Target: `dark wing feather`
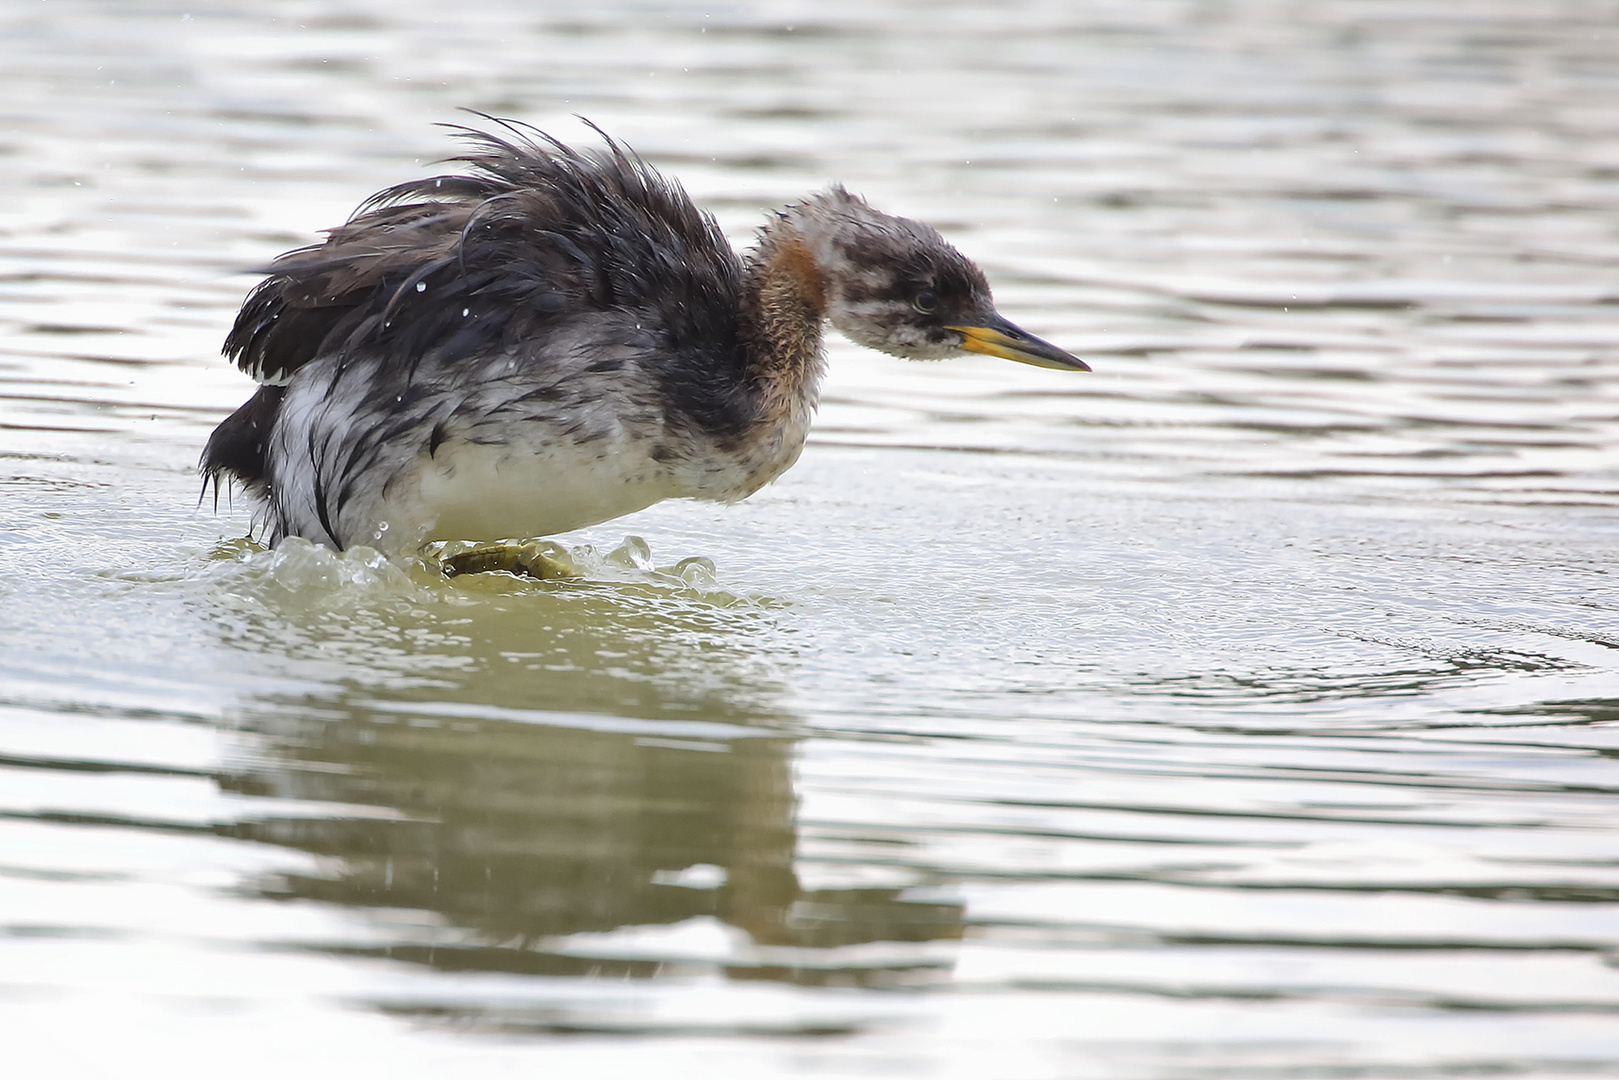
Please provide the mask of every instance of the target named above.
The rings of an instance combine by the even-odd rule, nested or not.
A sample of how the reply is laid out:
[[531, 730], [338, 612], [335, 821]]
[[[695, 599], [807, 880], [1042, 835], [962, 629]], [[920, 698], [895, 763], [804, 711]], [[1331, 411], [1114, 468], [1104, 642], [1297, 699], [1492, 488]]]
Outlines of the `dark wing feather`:
[[475, 149], [455, 160], [470, 167], [468, 173], [416, 180], [378, 192], [322, 244], [289, 252], [268, 266], [268, 277], [249, 295], [225, 343], [225, 353], [260, 382], [283, 383], [299, 368], [324, 353], [362, 348], [412, 367], [429, 349], [475, 353], [528, 340], [573, 312], [617, 309], [646, 315], [642, 324], [660, 328], [663, 347], [680, 368], [684, 353], [733, 375], [741, 370], [736, 323], [741, 265], [711, 218], [697, 209], [679, 187], [609, 139], [603, 152], [579, 152], [540, 134], [528, 138], [506, 123], [516, 136], [511, 141], [475, 129], [456, 129]]
[[511, 140], [471, 128], [455, 128], [473, 149], [457, 159], [468, 171], [401, 184], [372, 196], [321, 244], [288, 252], [265, 269], [269, 275], [247, 298], [225, 343], [223, 352], [266, 387], [218, 428], [202, 456], [205, 476], [233, 475], [255, 489], [271, 483], [264, 451], [281, 399], [280, 386], [317, 357], [363, 352], [384, 362], [391, 392], [406, 400], [417, 365], [431, 351], [439, 371], [453, 370], [457, 359], [487, 356], [530, 344], [529, 362], [543, 363], [547, 331], [584, 312], [618, 310], [657, 335], [658, 376], [673, 411], [714, 434], [740, 434], [755, 417], [737, 325], [742, 267], [712, 218], [697, 209], [681, 189], [608, 138], [602, 151], [580, 152], [537, 132], [486, 116], [513, 134]]

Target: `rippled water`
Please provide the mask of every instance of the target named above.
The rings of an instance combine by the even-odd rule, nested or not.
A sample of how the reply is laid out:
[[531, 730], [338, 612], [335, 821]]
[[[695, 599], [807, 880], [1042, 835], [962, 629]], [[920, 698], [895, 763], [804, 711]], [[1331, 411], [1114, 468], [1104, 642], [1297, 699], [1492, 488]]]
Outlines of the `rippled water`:
[[[160, 1060], [176, 1074], [532, 1075], [1076, 1077], [1577, 1076], [1619, 1073], [1619, 474], [1619, 10], [1610, 2], [603, 4], [564, 14], [526, 3], [95, 4], [13, 4], [0, 26], [0, 1017], [10, 1057], [67, 1077]], [[338, 222], [367, 193], [430, 168], [459, 105], [520, 118], [582, 142], [584, 114], [681, 179], [742, 244], [767, 208], [838, 178], [885, 208], [935, 222], [986, 267], [1008, 316], [1090, 359], [1095, 375], [1072, 376], [975, 359], [909, 366], [838, 343], [817, 433], [798, 468], [739, 508], [671, 504], [569, 538], [587, 581], [457, 577], [300, 547], [253, 550], [245, 506], [199, 504], [194, 462], [208, 431], [249, 389], [216, 352], [256, 264]]]

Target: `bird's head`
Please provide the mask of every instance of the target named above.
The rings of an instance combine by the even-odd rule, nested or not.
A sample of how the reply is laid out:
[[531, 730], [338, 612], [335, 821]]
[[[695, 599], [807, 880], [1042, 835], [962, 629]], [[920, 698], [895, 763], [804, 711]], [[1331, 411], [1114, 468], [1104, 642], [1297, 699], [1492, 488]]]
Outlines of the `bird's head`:
[[971, 351], [1049, 368], [1090, 371], [1085, 362], [1015, 326], [997, 312], [983, 272], [927, 224], [883, 214], [840, 187], [832, 187], [789, 209], [786, 216], [810, 248], [824, 287], [826, 316], [835, 328], [857, 343], [908, 360], [938, 360]]

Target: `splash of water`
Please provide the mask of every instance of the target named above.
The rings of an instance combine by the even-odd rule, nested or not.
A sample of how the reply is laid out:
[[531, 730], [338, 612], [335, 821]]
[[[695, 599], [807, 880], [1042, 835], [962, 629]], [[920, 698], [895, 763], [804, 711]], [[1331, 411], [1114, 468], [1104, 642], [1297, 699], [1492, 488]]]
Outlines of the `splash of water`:
[[457, 541], [434, 544], [418, 555], [390, 559], [371, 547], [357, 546], [341, 552], [292, 536], [272, 550], [247, 539], [218, 547], [212, 556], [228, 568], [227, 573], [249, 576], [293, 593], [349, 594], [373, 597], [390, 593], [421, 598], [426, 591], [442, 587], [447, 580], [474, 575], [485, 581], [505, 579], [521, 589], [554, 582], [633, 584], [696, 593], [711, 599], [734, 599], [719, 589], [717, 568], [711, 559], [696, 555], [659, 567], [644, 539], [631, 535], [608, 552], [590, 544], [568, 546], [546, 540], [513, 541], [490, 544]]

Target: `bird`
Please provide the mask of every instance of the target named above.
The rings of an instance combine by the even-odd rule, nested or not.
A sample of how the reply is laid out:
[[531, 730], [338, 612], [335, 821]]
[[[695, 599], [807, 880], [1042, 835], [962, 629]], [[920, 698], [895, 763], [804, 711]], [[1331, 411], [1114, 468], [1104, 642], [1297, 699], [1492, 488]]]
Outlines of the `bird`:
[[259, 269], [266, 277], [246, 296], [222, 351], [259, 384], [252, 396], [212, 431], [199, 462], [205, 485], [236, 482], [255, 503], [254, 527], [272, 548], [291, 536], [338, 550], [367, 545], [388, 555], [410, 554], [435, 541], [537, 538], [609, 521], [672, 497], [735, 503], [776, 479], [798, 459], [819, 402], [825, 323], [862, 346], [914, 361], [978, 353], [1049, 368], [1089, 371], [1085, 361], [1020, 329], [996, 311], [985, 274], [929, 224], [885, 214], [836, 183], [771, 213], [742, 256], [680, 186], [595, 126], [603, 145], [579, 150], [527, 124], [481, 115], [488, 126], [448, 125], [465, 149], [445, 161], [460, 171], [397, 184], [373, 195], [319, 243], [287, 252]]

